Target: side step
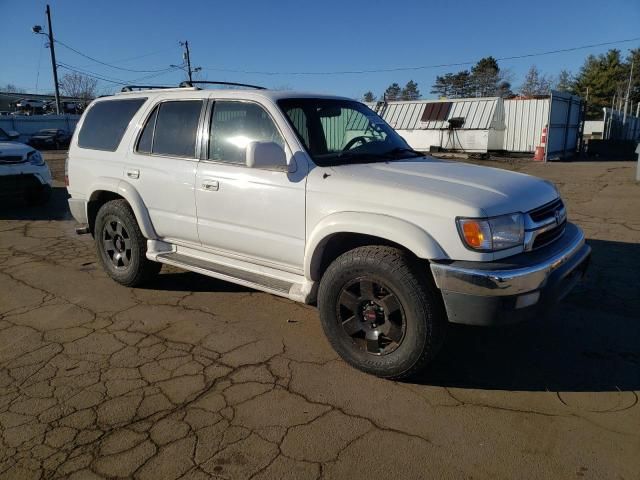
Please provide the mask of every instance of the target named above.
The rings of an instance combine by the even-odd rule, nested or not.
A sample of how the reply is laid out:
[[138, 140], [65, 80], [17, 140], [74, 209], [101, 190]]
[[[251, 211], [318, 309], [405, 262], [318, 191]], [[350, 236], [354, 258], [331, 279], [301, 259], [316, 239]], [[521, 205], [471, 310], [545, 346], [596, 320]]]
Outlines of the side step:
[[253, 272], [243, 270], [226, 265], [222, 265], [198, 258], [176, 252], [169, 252], [156, 255], [157, 261], [207, 275], [213, 277], [283, 296], [289, 297], [290, 291], [295, 284], [287, 281], [278, 279]]

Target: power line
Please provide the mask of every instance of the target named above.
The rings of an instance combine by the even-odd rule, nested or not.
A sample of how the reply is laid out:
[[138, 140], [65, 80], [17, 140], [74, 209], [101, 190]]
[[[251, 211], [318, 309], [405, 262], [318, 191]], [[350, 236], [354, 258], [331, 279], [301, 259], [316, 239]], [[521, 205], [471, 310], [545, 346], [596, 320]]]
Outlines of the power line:
[[145, 70], [135, 69], [131, 69], [114, 65], [107, 63], [85, 54], [59, 40], [55, 40], [55, 42], [83, 57], [88, 59], [99, 64], [112, 68], [124, 71], [140, 73], [154, 73], [166, 70], [166, 69]]
[[[148, 57], [160, 54], [168, 51], [177, 49], [176, 45], [171, 47], [140, 55], [116, 60], [109, 62], [110, 65], [121, 63], [125, 63], [130, 61]], [[85, 65], [80, 67], [83, 68], [91, 65]]]
[[[226, 69], [214, 67], [203, 67], [204, 70], [208, 70], [235, 73], [263, 75], [275, 76], [280, 75], [333, 75], [356, 74], [381, 73], [388, 72], [411, 71], [450, 67], [455, 67], [475, 64], [477, 61], [466, 61], [453, 63], [428, 65], [405, 67], [383, 68], [376, 69], [358, 70], [329, 71], [321, 72], [311, 72], [307, 71], [291, 72], [255, 71], [232, 69]], [[503, 61], [535, 57], [581, 50], [610, 45], [632, 42], [640, 40], [640, 37], [633, 38], [567, 48], [535, 53], [532, 53], [496, 58], [497, 61]]]
[[64, 69], [87, 76], [94, 79], [103, 81], [114, 84], [123, 85], [123, 86], [129, 84], [129, 83], [122, 81], [103, 77], [94, 73], [90, 73], [86, 71], [78, 69], [72, 66], [66, 64], [62, 62], [58, 62], [58, 66]]
[[97, 80], [119, 85], [129, 85], [134, 84], [139, 81], [156, 77], [179, 70], [176, 68], [170, 67], [159, 72], [133, 79], [127, 80], [109, 76], [109, 77], [75, 66], [62, 62], [58, 62], [58, 66], [67, 70], [84, 75]]

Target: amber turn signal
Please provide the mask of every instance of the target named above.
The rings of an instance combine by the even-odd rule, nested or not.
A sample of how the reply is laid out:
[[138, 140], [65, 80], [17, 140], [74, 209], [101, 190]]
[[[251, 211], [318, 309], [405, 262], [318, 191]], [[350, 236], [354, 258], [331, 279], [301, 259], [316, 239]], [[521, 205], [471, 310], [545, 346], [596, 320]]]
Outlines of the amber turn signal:
[[467, 244], [472, 247], [477, 248], [481, 247], [485, 238], [481, 228], [478, 221], [467, 221], [462, 225], [464, 237]]

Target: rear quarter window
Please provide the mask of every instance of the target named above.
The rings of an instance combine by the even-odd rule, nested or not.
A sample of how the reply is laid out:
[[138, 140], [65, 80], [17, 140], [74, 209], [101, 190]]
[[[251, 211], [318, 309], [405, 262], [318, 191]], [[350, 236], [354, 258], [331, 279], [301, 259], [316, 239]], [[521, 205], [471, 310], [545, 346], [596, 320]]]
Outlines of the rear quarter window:
[[145, 98], [129, 99], [101, 101], [92, 106], [87, 113], [78, 137], [78, 146], [82, 148], [107, 151], [116, 151], [131, 119], [146, 100]]

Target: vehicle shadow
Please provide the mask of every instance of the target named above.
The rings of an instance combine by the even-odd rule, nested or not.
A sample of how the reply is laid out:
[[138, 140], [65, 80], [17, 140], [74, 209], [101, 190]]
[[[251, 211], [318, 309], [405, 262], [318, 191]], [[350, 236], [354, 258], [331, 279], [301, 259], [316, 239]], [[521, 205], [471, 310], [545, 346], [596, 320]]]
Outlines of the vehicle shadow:
[[584, 281], [549, 315], [536, 321], [500, 328], [483, 328], [452, 325], [443, 349], [430, 367], [412, 382], [427, 385], [477, 389], [523, 391], [570, 391], [579, 392], [640, 390], [640, 279], [640, 244], [595, 240], [588, 240], [593, 250], [590, 269]]
[[0, 220], [21, 220], [26, 221], [45, 220], [68, 220], [72, 218], [68, 205], [67, 200], [69, 196], [65, 187], [53, 187], [50, 200], [45, 205], [30, 205], [22, 198], [11, 198], [3, 199], [0, 205]]
[[136, 289], [184, 292], [225, 292], [230, 293], [251, 292], [255, 290], [239, 285], [221, 280], [197, 273], [181, 270], [174, 267], [169, 267], [165, 265], [161, 273], [141, 286]]

